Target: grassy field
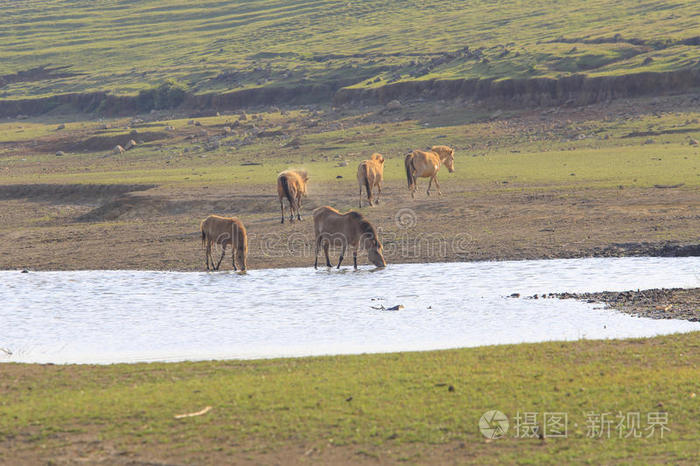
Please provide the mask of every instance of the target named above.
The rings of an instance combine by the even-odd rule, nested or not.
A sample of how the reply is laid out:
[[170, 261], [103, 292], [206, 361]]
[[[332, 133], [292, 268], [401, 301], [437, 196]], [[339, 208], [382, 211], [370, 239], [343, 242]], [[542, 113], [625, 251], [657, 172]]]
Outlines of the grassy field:
[[468, 6], [442, 0], [420, 1], [401, 0], [356, 2], [323, 0], [223, 2], [192, 3], [180, 0], [112, 1], [50, 1], [4, 2], [0, 7], [0, 55], [4, 64], [0, 80], [0, 98], [11, 99], [71, 92], [106, 90], [118, 94], [132, 94], [170, 78], [178, 79], [194, 93], [272, 86], [293, 86], [311, 83], [374, 87], [391, 82], [422, 79], [537, 77], [556, 77], [579, 73], [595, 76], [617, 75], [643, 71], [666, 71], [699, 66], [700, 52], [695, 39], [699, 36], [697, 4], [665, 1], [643, 3], [625, 0], [612, 6], [609, 1], [470, 2]]
[[[609, 463], [623, 461], [693, 464], [698, 461], [698, 393], [700, 338], [699, 333], [636, 340], [557, 342], [431, 352], [246, 361], [88, 366], [2, 365], [3, 381], [0, 386], [0, 462], [52, 459], [169, 461], [184, 457], [193, 462], [270, 461], [276, 456], [285, 462], [318, 461], [445, 461], [534, 464], [570, 462]], [[545, 411], [568, 413], [567, 438], [522, 438], [516, 429], [516, 413], [536, 412], [540, 430]], [[609, 430], [594, 436], [588, 413], [608, 413], [609, 419], [635, 412], [641, 414], [640, 438], [625, 438], [627, 424], [614, 421]], [[489, 441], [477, 430], [480, 416], [492, 408], [504, 412], [511, 422], [505, 438]], [[647, 413], [667, 413], [663, 439], [658, 430], [649, 438]], [[212, 411], [200, 416], [175, 420], [177, 414], [196, 412], [209, 405]]]

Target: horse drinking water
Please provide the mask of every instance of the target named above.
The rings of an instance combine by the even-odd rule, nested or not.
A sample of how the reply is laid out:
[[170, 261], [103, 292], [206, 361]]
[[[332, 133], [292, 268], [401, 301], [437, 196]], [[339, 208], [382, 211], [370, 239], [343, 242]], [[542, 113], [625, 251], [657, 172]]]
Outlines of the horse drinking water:
[[[202, 241], [202, 245], [206, 247], [206, 269], [210, 270], [209, 262], [211, 258], [212, 270], [218, 270], [226, 251], [226, 245], [232, 244], [232, 261], [233, 269], [237, 271], [236, 264], [236, 260], [243, 271], [247, 269], [247, 258], [248, 240], [246, 230], [242, 222], [237, 217], [224, 217], [216, 215], [210, 215], [200, 223], [200, 228]], [[220, 245], [222, 249], [222, 253], [218, 263], [214, 267], [214, 259], [212, 255], [212, 244]]]
[[341, 251], [337, 267], [339, 269], [348, 246], [353, 247], [353, 254], [354, 268], [357, 269], [357, 252], [360, 247], [368, 251], [368, 260], [378, 267], [386, 267], [386, 262], [382, 254], [383, 248], [375, 229], [360, 213], [352, 211], [344, 214], [328, 206], [318, 207], [313, 212], [315, 239], [315, 260], [314, 267], [317, 268], [319, 247], [323, 246], [327, 266], [331, 267], [329, 256], [329, 250], [331, 243], [341, 246]]

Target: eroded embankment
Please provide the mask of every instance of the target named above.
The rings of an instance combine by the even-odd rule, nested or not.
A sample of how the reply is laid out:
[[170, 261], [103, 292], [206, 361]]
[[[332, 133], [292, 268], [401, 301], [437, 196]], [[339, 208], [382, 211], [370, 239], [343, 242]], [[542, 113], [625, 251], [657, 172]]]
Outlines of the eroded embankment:
[[[222, 93], [187, 94], [178, 108], [185, 111], [201, 111], [212, 112], [266, 105], [332, 104], [337, 105], [370, 104], [382, 104], [394, 99], [407, 100], [422, 99], [462, 99], [478, 101], [487, 104], [513, 107], [539, 105], [588, 104], [615, 99], [654, 95], [683, 94], [700, 88], [700, 67], [667, 72], [648, 72], [617, 76], [593, 77], [576, 75], [559, 78], [423, 80], [394, 83], [372, 89], [346, 88], [351, 83], [338, 81], [322, 84], [306, 84], [287, 87], [273, 86]], [[129, 115], [153, 109], [136, 96], [117, 96], [102, 92], [81, 94], [64, 94], [43, 98], [0, 101], [0, 117], [33, 116], [48, 113], [96, 113], [107, 116]]]
[[500, 80], [484, 79], [432, 80], [401, 82], [370, 89], [341, 89], [335, 94], [334, 105], [365, 103], [385, 103], [394, 99], [413, 99], [419, 97], [433, 99], [472, 99], [486, 103], [510, 106], [557, 105], [566, 103], [582, 105], [622, 98], [637, 97], [647, 95], [662, 95], [687, 92], [700, 87], [700, 68], [660, 73], [650, 72], [618, 76], [592, 77], [577, 75], [559, 78], [504, 79]]

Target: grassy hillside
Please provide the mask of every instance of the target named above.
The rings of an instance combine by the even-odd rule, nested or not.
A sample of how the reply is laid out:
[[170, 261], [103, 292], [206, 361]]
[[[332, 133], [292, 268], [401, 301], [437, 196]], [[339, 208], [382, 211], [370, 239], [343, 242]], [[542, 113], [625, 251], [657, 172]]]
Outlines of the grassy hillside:
[[653, 2], [587, 0], [515, 2], [475, 1], [467, 4], [436, 0], [337, 1], [327, 0], [275, 1], [271, 0], [190, 2], [182, 0], [94, 1], [47, 0], [0, 3], [0, 57], [3, 65], [0, 77], [0, 98], [8, 99], [105, 89], [118, 94], [131, 94], [169, 78], [179, 79], [195, 92], [216, 91], [305, 83], [326, 83], [371, 87], [402, 80], [440, 78], [565, 76], [574, 73], [608, 75], [698, 67], [700, 62], [700, 16], [696, 2], [657, 1]]

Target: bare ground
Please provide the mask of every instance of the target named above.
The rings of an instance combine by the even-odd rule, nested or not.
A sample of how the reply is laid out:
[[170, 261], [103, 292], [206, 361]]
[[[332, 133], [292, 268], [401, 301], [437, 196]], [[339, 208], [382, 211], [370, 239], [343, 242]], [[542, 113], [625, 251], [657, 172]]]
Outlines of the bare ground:
[[[250, 238], [249, 267], [256, 268], [308, 266], [313, 263], [313, 230], [309, 212], [318, 205], [328, 204], [343, 208], [356, 208], [357, 195], [331, 184], [313, 186], [302, 210], [307, 216], [300, 222], [280, 224], [279, 204], [275, 193], [267, 186], [237, 187], [235, 191], [224, 188], [171, 188], [63, 186], [18, 188], [0, 200], [0, 269], [60, 270], [93, 269], [203, 270], [204, 260], [198, 229], [204, 211], [245, 217]], [[699, 255], [697, 233], [700, 229], [700, 198], [694, 190], [674, 189], [557, 189], [545, 192], [527, 191], [494, 192], [483, 186], [449, 186], [441, 199], [419, 195], [412, 201], [402, 182], [388, 183], [379, 207], [361, 209], [380, 230], [389, 263], [560, 258], [595, 256], [655, 255]]]

